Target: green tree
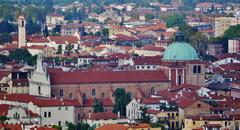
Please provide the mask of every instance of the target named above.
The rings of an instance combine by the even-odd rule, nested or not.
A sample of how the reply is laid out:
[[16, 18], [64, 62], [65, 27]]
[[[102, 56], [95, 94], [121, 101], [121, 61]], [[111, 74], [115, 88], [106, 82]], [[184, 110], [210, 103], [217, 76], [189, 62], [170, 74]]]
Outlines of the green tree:
[[52, 127], [58, 130], [62, 130], [62, 127], [57, 125], [53, 125]]
[[179, 14], [173, 14], [171, 15], [170, 15], [166, 17], [166, 21], [167, 27], [173, 27], [180, 26], [184, 24], [185, 24], [184, 18], [185, 20], [185, 15]]
[[240, 25], [235, 25], [237, 26], [230, 26], [230, 28], [225, 31], [223, 37], [230, 39], [236, 38], [240, 37]]
[[102, 31], [102, 34], [103, 36], [108, 38], [109, 36], [109, 29], [108, 28], [104, 28]]
[[10, 61], [9, 57], [8, 57], [4, 55], [1, 55], [0, 53], [0, 63], [5, 63], [9, 61]]
[[17, 31], [16, 30], [16, 26], [12, 24], [11, 24], [7, 21], [3, 20], [0, 24], [0, 33], [9, 33]]
[[156, 17], [154, 15], [150, 14], [146, 14], [145, 17], [146, 21], [149, 21], [154, 19]]
[[60, 34], [61, 30], [61, 25], [56, 25], [52, 30], [52, 34]]
[[11, 37], [9, 33], [4, 33], [0, 34], [0, 45], [6, 43], [10, 43], [11, 41]]
[[100, 102], [99, 100], [95, 98], [94, 100], [93, 109], [94, 112], [104, 112], [103, 104], [101, 100]]
[[29, 53], [27, 49], [17, 49], [13, 52], [10, 52], [9, 57], [12, 61], [13, 60], [21, 62], [25, 62], [30, 65], [35, 65], [36, 63], [36, 58], [38, 57], [34, 56], [33, 56]]
[[48, 37], [49, 35], [49, 33], [47, 25], [45, 25], [43, 32], [44, 33], [44, 37]]
[[120, 112], [122, 116], [123, 114], [125, 117], [126, 113], [126, 107], [128, 103], [129, 103], [131, 99], [130, 97], [130, 93], [126, 93], [125, 89], [121, 88], [117, 88], [113, 94], [113, 95], [115, 98], [115, 103], [113, 111], [115, 113]]
[[103, 6], [97, 5], [99, 6], [97, 6], [94, 8], [92, 8], [92, 11], [97, 14], [100, 14], [104, 12], [104, 10]]
[[90, 19], [87, 19], [88, 22], [92, 22], [95, 23], [99, 22], [99, 20], [94, 18]]
[[9, 120], [9, 118], [5, 116], [0, 116], [0, 122], [3, 123], [7, 120]]
[[165, 124], [167, 123], [163, 122], [157, 121], [159, 122], [153, 123], [151, 123], [151, 127], [154, 128], [161, 128], [161, 130], [165, 130]]
[[76, 130], [76, 125], [73, 124], [73, 123], [69, 123], [67, 124], [68, 130]]
[[196, 48], [199, 53], [204, 53], [206, 50], [208, 45], [208, 41], [207, 37], [200, 32], [198, 32], [193, 35], [189, 37], [190, 44], [195, 48]]
[[198, 32], [197, 28], [191, 27], [190, 25], [184, 24], [179, 27], [179, 31], [183, 33], [186, 41], [189, 42], [189, 38], [197, 32]]
[[85, 123], [81, 123], [83, 122], [77, 124], [77, 130], [89, 130], [90, 127], [89, 124]]
[[56, 53], [58, 54], [62, 54], [62, 45], [59, 45]]
[[30, 18], [28, 18], [26, 22], [28, 22], [26, 24], [26, 28], [27, 34], [31, 34], [40, 33], [41, 31], [41, 25], [39, 23], [33, 22], [34, 21]]
[[140, 107], [141, 115], [142, 116], [138, 119], [136, 120], [141, 123], [146, 123], [150, 124], [152, 119], [152, 116], [148, 113], [147, 112], [147, 107]]

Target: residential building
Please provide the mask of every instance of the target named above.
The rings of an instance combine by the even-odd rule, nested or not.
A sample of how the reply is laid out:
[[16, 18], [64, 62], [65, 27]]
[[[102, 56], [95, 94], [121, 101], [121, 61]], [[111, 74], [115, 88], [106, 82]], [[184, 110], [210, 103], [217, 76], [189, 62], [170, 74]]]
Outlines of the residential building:
[[56, 25], [60, 25], [64, 23], [64, 16], [60, 14], [56, 13], [50, 13], [46, 15], [46, 23], [48, 27], [48, 30], [52, 30]]
[[[14, 115], [14, 118], [22, 119], [22, 121], [26, 120], [26, 119], [22, 117], [26, 116], [23, 111], [23, 109], [28, 110], [25, 114], [31, 112], [36, 114], [33, 115], [39, 115], [40, 118], [36, 118], [40, 120], [36, 120], [38, 125], [44, 125], [54, 125], [53, 124], [61, 126], [66, 126], [68, 122], [75, 123], [77, 116], [78, 115], [74, 113], [79, 110], [77, 110], [77, 106], [81, 105], [79, 104], [78, 100], [67, 100], [48, 98], [42, 98], [25, 94], [3, 94], [5, 95], [0, 95], [0, 104], [12, 105], [16, 106], [20, 106], [23, 108], [9, 109], [10, 112], [14, 112], [19, 114]], [[29, 116], [28, 119], [32, 119]]]
[[227, 29], [231, 26], [237, 25], [240, 24], [240, 19], [237, 17], [218, 17], [216, 18], [215, 19], [215, 37], [217, 37], [222, 36]]
[[121, 116], [119, 112], [117, 114], [110, 112], [99, 112], [97, 113], [90, 113], [85, 117], [84, 118], [84, 119], [86, 122], [87, 123], [91, 126], [94, 126], [98, 127], [102, 126], [106, 124], [111, 124], [126, 123], [128, 121], [126, 117], [122, 116]]
[[208, 47], [208, 54], [213, 56], [217, 56], [222, 54], [223, 50], [222, 44], [209, 44]]
[[234, 39], [229, 39], [228, 42], [228, 53], [240, 53], [240, 39], [238, 38]]

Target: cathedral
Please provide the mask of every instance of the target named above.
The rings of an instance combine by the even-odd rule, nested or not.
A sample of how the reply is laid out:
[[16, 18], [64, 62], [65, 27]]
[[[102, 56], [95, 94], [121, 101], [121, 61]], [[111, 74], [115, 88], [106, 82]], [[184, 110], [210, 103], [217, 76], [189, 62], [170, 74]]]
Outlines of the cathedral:
[[196, 51], [191, 45], [183, 41], [183, 36], [180, 35], [176, 36], [176, 41], [169, 45], [167, 49], [165, 50], [163, 58], [159, 59], [162, 63], [159, 69], [154, 71], [137, 71], [139, 70], [131, 71], [89, 71], [63, 72], [65, 71], [47, 69], [42, 66], [42, 60], [40, 55], [37, 62], [37, 67], [35, 71], [32, 75], [30, 81], [30, 94], [32, 95], [50, 97], [55, 97], [65, 99], [77, 99], [81, 104], [85, 100], [97, 98], [98, 99], [109, 99], [114, 102], [113, 92], [118, 88], [124, 88], [128, 92], [129, 92], [132, 98], [139, 98], [148, 97], [152, 94], [154, 94], [163, 89], [179, 86], [184, 84], [185, 85], [204, 86], [205, 72], [205, 64], [199, 60], [198, 55]]

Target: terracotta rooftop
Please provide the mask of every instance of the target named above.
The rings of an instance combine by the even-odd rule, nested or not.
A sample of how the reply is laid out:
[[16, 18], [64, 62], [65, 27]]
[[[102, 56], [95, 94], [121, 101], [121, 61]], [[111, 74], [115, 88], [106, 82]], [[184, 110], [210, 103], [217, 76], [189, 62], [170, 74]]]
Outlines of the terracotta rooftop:
[[95, 129], [96, 130], [128, 130], [129, 126], [126, 126], [122, 124], [107, 124], [109, 125], [104, 125]]
[[78, 106], [80, 105], [78, 101], [76, 100], [64, 100], [49, 98], [43, 98], [30, 95], [26, 94], [2, 94], [4, 95], [0, 95], [0, 100], [15, 101], [25, 103], [27, 103], [34, 102], [32, 103], [40, 107], [45, 107], [62, 106]]
[[72, 43], [76, 43], [80, 40], [75, 36], [49, 36], [50, 41], [55, 41], [57, 45], [58, 44], [65, 44], [65, 42]]
[[47, 15], [47, 16], [56, 17], [65, 17], [63, 15], [56, 13], [50, 13], [48, 14]]

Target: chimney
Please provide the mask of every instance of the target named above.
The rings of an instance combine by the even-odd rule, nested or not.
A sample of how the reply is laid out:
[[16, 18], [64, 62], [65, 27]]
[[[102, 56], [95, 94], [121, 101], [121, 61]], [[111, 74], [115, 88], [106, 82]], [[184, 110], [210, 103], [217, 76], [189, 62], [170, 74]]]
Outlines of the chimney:
[[118, 111], [118, 112], [117, 115], [118, 113], [118, 118], [120, 118], [120, 111]]

